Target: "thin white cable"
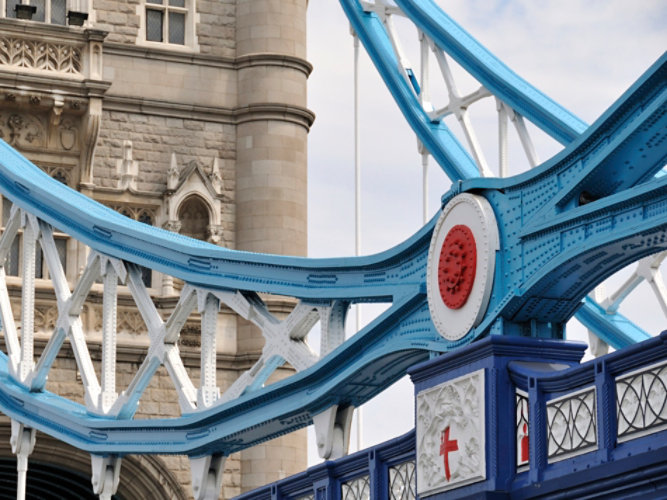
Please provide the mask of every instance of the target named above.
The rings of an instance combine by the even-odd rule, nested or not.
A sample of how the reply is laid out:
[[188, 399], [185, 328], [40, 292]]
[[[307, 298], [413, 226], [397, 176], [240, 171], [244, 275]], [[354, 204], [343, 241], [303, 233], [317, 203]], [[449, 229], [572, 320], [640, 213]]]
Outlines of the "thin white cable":
[[427, 151], [422, 154], [422, 163], [423, 173], [422, 177], [423, 205], [423, 223], [426, 224], [428, 220], [428, 171], [429, 155]]
[[[359, 110], [359, 59], [360, 45], [358, 36], [353, 32], [354, 46], [354, 125], [355, 181], [355, 255], [359, 256], [361, 252], [361, 168], [360, 145]], [[356, 446], [357, 450], [362, 450], [362, 409], [360, 407], [356, 409], [357, 423], [356, 430], [357, 438]], [[355, 333], [361, 329], [361, 309], [359, 304], [356, 305], [356, 326]]]
[[[432, 107], [430, 101], [430, 75], [429, 52], [429, 43], [427, 38], [421, 30], [419, 31], [420, 47], [421, 89], [419, 95], [419, 99], [422, 107], [431, 111]], [[418, 149], [421, 154], [422, 160], [422, 192], [423, 214], [423, 223], [427, 224], [429, 211], [428, 204], [428, 172], [429, 152], [419, 140], [418, 142]]]

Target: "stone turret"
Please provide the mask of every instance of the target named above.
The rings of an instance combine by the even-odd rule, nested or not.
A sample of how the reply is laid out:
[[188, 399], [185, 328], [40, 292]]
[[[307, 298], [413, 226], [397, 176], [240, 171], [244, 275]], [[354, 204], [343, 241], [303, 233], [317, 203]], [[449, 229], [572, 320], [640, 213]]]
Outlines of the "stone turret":
[[[238, 0], [236, 33], [238, 102], [236, 177], [236, 248], [247, 251], [303, 256], [307, 249], [307, 135], [314, 116], [306, 107], [306, 90], [307, 78], [312, 68], [306, 60], [306, 14], [307, 0]], [[304, 468], [306, 464], [306, 434], [303, 430], [241, 452], [241, 471], [243, 488], [254, 488]], [[238, 325], [238, 351], [259, 354], [264, 341], [257, 328], [240, 319]], [[264, 298], [275, 315], [290, 310], [292, 303], [275, 298]]]

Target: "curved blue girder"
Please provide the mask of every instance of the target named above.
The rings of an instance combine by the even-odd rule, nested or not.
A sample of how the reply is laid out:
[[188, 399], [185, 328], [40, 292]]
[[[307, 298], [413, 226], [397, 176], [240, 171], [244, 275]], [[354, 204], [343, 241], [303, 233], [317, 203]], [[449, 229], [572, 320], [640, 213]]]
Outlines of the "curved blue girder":
[[[9, 376], [7, 357], [0, 356], [0, 409], [9, 416], [82, 449], [98, 454], [157, 453], [185, 453], [195, 456], [216, 452], [226, 455], [309, 424], [314, 416], [332, 405], [360, 405], [401, 377], [409, 366], [427, 357], [430, 351], [446, 352], [487, 333], [529, 334], [559, 337], [564, 322], [581, 307], [584, 295], [611, 273], [642, 256], [667, 248], [667, 176], [656, 177], [666, 160], [665, 55], [590, 128], [516, 75], [449, 18], [430, 0], [394, 0], [411, 21], [501, 100], [568, 147], [533, 171], [507, 179], [481, 179], [474, 161], [442, 122], [433, 122], [420, 105], [411, 83], [405, 78], [383, 24], [375, 14], [364, 12], [358, 0], [339, 0], [352, 25], [414, 132], [453, 181], [462, 180], [443, 196], [443, 204], [462, 191], [483, 195], [492, 205], [499, 224], [501, 242], [490, 305], [484, 321], [459, 342], [448, 342], [436, 333], [427, 307], [425, 285], [426, 261], [434, 220], [399, 246], [374, 256], [336, 259], [311, 259], [255, 254], [224, 249], [132, 221], [55, 181], [0, 140], [0, 191], [20, 207], [83, 242], [100, 253], [139, 264], [209, 289], [289, 295], [314, 303], [336, 300], [391, 302], [391, 306], [371, 324], [309, 368], [285, 380], [248, 392], [237, 399], [173, 419], [139, 420], [93, 416], [84, 407], [45, 391], [32, 392]], [[585, 324], [610, 323], [592, 302], [578, 312]], [[642, 334], [630, 335], [619, 323], [620, 334], [611, 331], [609, 341], [632, 342]]]
[[396, 3], [417, 27], [431, 38], [439, 48], [445, 51], [492, 93], [528, 119], [552, 137], [564, 145], [568, 144], [586, 130], [588, 125], [520, 77], [470, 35], [431, 0], [396, 0]]
[[[430, 0], [416, 2], [412, 0], [397, 0], [397, 4], [416, 26], [429, 36], [440, 48], [448, 53], [490, 91], [562, 144], [567, 145], [586, 129], [586, 124], [517, 75], [466, 32]], [[412, 86], [403, 75], [388, 35], [381, 21], [375, 13], [365, 11], [358, 0], [339, 0], [350, 22], [407, 121], [413, 130], [451, 180], [468, 179], [480, 176], [474, 161], [442, 121], [432, 121], [419, 103]]]
[[[407, 17], [441, 49], [448, 54], [498, 98], [509, 105], [517, 112], [526, 117], [550, 136], [566, 146], [586, 130], [587, 124], [555, 102], [517, 75], [471, 36], [431, 0], [396, 0], [397, 5]], [[403, 75], [387, 32], [376, 14], [371, 12], [365, 12], [359, 0], [340, 0], [352, 26], [362, 42], [404, 116], [418, 137], [452, 181], [463, 179], [473, 179], [479, 176], [472, 158], [458, 145], [451, 146], [453, 136], [444, 123], [431, 121], [419, 102], [413, 90], [414, 86]], [[616, 328], [610, 317], [610, 322], [605, 328], [603, 318], [593, 324], [595, 333], [608, 337]], [[612, 340], [611, 345], [618, 347], [624, 345], [623, 341]], [[659, 169], [654, 175], [661, 176], [665, 171]], [[588, 310], [590, 304], [586, 302], [581, 307]], [[632, 331], [642, 331], [634, 326]]]
[[[644, 255], [667, 248], [667, 177], [653, 178], [665, 162], [666, 57], [661, 58], [607, 113], [560, 154], [529, 173], [506, 179], [470, 179], [454, 186], [443, 198], [444, 203], [463, 190], [487, 197], [499, 222], [501, 249], [497, 255], [496, 275], [489, 310], [483, 323], [456, 344], [445, 340], [435, 332], [426, 303], [425, 269], [432, 222], [403, 244], [375, 256], [344, 259], [309, 259], [252, 254], [223, 249], [133, 222], [54, 181], [4, 143], [0, 143], [0, 190], [19, 206], [108, 255], [144, 265], [208, 288], [260, 291], [290, 295], [309, 300], [393, 300], [391, 307], [364, 329], [314, 365], [285, 380], [213, 407], [169, 420], [118, 420], [90, 415], [84, 407], [47, 392], [32, 393], [9, 377], [6, 358], [0, 361], [0, 408], [9, 416], [85, 450], [96, 453], [230, 453], [309, 424], [313, 416], [334, 404], [358, 406], [402, 376], [408, 366], [428, 356], [428, 351], [447, 351], [487, 333], [528, 333], [558, 337], [562, 323], [574, 313], [589, 290], [617, 268]], [[581, 190], [590, 190], [598, 199], [587, 204], [580, 203]], [[647, 151], [647, 144], [663, 144]], [[631, 161], [633, 169], [620, 168]]]
[[194, 284], [216, 289], [247, 290], [290, 296], [304, 299], [323, 300], [340, 298], [387, 301], [421, 285], [424, 279], [416, 269], [418, 263], [424, 261], [434, 221], [427, 224], [409, 239], [393, 248], [375, 255], [359, 257], [318, 259], [253, 253], [227, 249], [134, 221], [53, 180], [3, 141], [0, 140], [0, 183], [3, 194], [20, 207], [104, 254], [143, 265]]
[[619, 313], [608, 315], [602, 307], [589, 298], [586, 298], [584, 306], [580, 308], [576, 315], [577, 318], [584, 326], [593, 331], [605, 342], [616, 349], [621, 349], [646, 340], [651, 337], [647, 333], [637, 326], [631, 321]]

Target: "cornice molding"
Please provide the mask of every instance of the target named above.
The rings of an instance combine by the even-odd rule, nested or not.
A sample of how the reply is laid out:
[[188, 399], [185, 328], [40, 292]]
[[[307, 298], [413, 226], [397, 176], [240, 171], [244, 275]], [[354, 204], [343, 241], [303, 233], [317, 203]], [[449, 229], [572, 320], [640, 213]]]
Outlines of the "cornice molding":
[[307, 108], [292, 105], [272, 103], [257, 103], [237, 108], [233, 111], [236, 117], [236, 123], [240, 124], [255, 121], [276, 120], [289, 122], [300, 125], [309, 130], [315, 119], [315, 114]]
[[105, 42], [104, 47], [104, 54], [128, 57], [137, 57], [162, 61], [213, 67], [232, 70], [236, 70], [254, 67], [274, 66], [288, 68], [300, 71], [307, 77], [313, 71], [313, 66], [307, 61], [298, 57], [274, 53], [256, 53], [244, 55], [237, 58], [196, 53], [192, 52], [177, 52], [172, 50], [113, 42]]
[[176, 118], [190, 119], [235, 125], [255, 121], [274, 120], [290, 122], [302, 126], [308, 130], [314, 121], [316, 115], [307, 108], [293, 105], [278, 103], [259, 103], [233, 108], [179, 104], [167, 101], [107, 95], [104, 100], [104, 110], [111, 111], [146, 114]]
[[0, 18], [0, 33], [5, 36], [35, 37], [43, 41], [52, 41], [83, 44], [91, 41], [98, 42], [102, 42], [109, 33], [103, 30], [65, 26], [55, 24], [29, 21], [7, 18]]
[[107, 95], [104, 100], [103, 105], [104, 110], [111, 111], [148, 114], [173, 118], [179, 118], [199, 120], [220, 123], [235, 124], [236, 120], [232, 108], [195, 105], [190, 105], [161, 100], [110, 95]]
[[300, 71], [307, 77], [311, 74], [313, 68], [312, 64], [305, 60], [294, 56], [280, 54], [262, 53], [248, 54], [236, 59], [236, 69], [242, 69], [251, 67], [270, 66], [275, 66], [286, 67]]

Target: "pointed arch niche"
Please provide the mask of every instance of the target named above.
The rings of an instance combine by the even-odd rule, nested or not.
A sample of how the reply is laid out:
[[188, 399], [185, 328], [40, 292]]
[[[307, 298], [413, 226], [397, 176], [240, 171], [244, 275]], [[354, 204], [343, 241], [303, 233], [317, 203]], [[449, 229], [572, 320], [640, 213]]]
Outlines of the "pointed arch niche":
[[204, 200], [199, 195], [193, 194], [182, 201], [178, 209], [178, 220], [180, 224], [180, 234], [200, 240], [207, 240], [209, 237], [209, 229], [211, 216], [209, 208]]
[[219, 164], [217, 157], [211, 166], [205, 168], [198, 162], [194, 160], [179, 168], [174, 154], [168, 173], [168, 181], [164, 205], [166, 210], [163, 227], [171, 231], [215, 244], [222, 244], [224, 240], [222, 220], [222, 183]]

